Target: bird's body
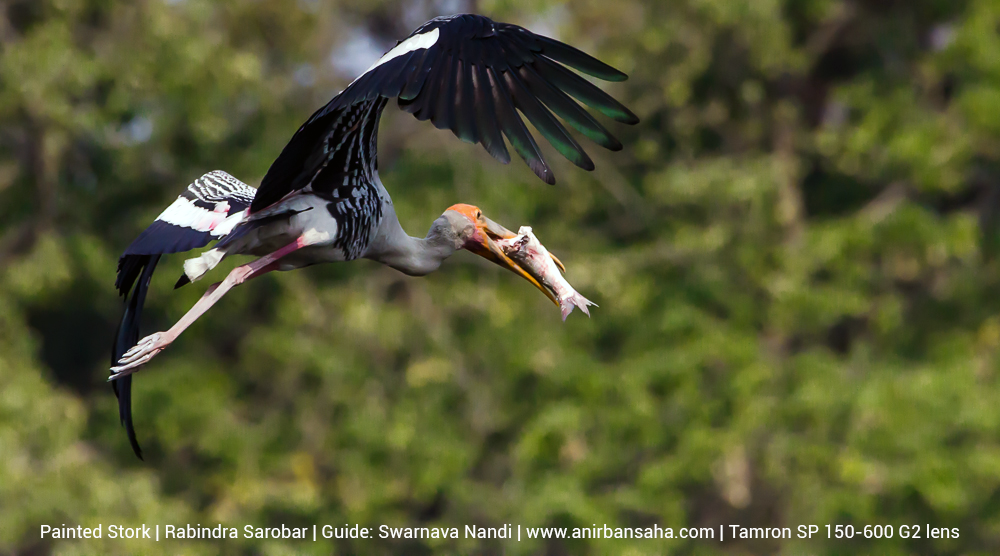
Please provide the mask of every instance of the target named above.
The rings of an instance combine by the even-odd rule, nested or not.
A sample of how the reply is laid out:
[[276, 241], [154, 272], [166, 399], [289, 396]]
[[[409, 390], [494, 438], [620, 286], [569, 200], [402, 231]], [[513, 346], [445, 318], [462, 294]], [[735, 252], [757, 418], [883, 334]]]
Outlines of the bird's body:
[[[400, 226], [391, 198], [376, 173], [374, 177], [374, 192], [378, 205], [371, 209], [370, 216], [348, 234], [344, 233], [337, 210], [341, 203], [313, 193], [303, 193], [292, 196], [252, 216], [247, 215], [230, 234], [215, 248], [196, 258], [187, 261], [185, 267], [187, 280], [192, 281], [199, 279], [226, 257], [234, 255], [266, 256], [302, 237], [306, 238], [308, 245], [281, 258], [276, 264], [276, 270], [287, 271], [322, 263], [343, 262], [363, 258], [372, 259], [412, 276], [423, 276], [436, 270], [442, 261], [453, 253], [454, 249], [435, 249], [434, 237], [417, 238], [409, 236]], [[225, 174], [219, 170], [214, 174]]]
[[[593, 162], [555, 116], [603, 147], [619, 151], [623, 145], [575, 101], [581, 102], [620, 122], [634, 124], [639, 120], [620, 103], [561, 64], [605, 80], [621, 81], [626, 75], [572, 47], [518, 27], [470, 14], [432, 19], [394, 47], [303, 124], [278, 156], [256, 190], [220, 170], [201, 176], [122, 254], [116, 286], [128, 302], [115, 342], [111, 380], [119, 399], [120, 415], [136, 454], [141, 455], [131, 420], [131, 374], [154, 357], [231, 288], [273, 269], [285, 271], [323, 263], [369, 258], [411, 275], [420, 276], [436, 271], [444, 260], [459, 249], [467, 249], [519, 274], [559, 304], [553, 294], [503, 252], [496, 242], [516, 235], [484, 216], [476, 206], [455, 204], [434, 220], [425, 237], [412, 237], [401, 228], [391, 199], [377, 172], [377, 134], [381, 113], [391, 98], [396, 98], [400, 108], [466, 141], [479, 144], [503, 164], [510, 161], [504, 138], [540, 179], [554, 184], [554, 176], [522, 119], [522, 114], [562, 155], [585, 170], [593, 170]], [[225, 280], [208, 288], [201, 300], [170, 329], [137, 341], [141, 311], [152, 273], [161, 255], [202, 247], [217, 239], [216, 247], [186, 262], [178, 287], [201, 278], [229, 255], [252, 255], [260, 258], [232, 270]]]
[[260, 213], [247, 217], [235, 232], [226, 238], [217, 247], [196, 260], [205, 259], [206, 265], [198, 265], [198, 270], [185, 270], [189, 279], [198, 280], [226, 256], [239, 255], [263, 256], [289, 244], [300, 236], [308, 236], [311, 240], [309, 246], [283, 257], [279, 265], [279, 270], [291, 270], [319, 263], [348, 261], [357, 258], [359, 250], [362, 254], [374, 233], [374, 226], [360, 231], [351, 243], [356, 249], [348, 249], [336, 240], [341, 237], [341, 229], [337, 220], [327, 211], [328, 201], [312, 194], [303, 194], [293, 196]]

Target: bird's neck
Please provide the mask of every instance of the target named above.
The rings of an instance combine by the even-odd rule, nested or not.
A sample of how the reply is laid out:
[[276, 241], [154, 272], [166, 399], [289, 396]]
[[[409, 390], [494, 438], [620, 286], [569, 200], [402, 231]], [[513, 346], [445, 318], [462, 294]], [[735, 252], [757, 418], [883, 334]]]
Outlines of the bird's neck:
[[439, 233], [440, 228], [433, 224], [424, 238], [412, 237], [404, 231], [393, 213], [388, 215], [383, 221], [382, 229], [365, 256], [412, 276], [422, 276], [437, 270], [443, 261], [453, 254], [457, 249], [452, 240]]

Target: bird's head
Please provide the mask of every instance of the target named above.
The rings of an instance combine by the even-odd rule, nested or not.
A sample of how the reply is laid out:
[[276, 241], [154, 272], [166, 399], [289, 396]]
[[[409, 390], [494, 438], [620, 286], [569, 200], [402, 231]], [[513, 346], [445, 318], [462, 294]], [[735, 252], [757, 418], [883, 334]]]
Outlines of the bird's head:
[[446, 220], [446, 226], [455, 239], [456, 247], [470, 251], [515, 273], [531, 283], [558, 305], [558, 301], [553, 294], [525, 269], [506, 255], [498, 244], [497, 240], [514, 238], [515, 234], [503, 226], [486, 217], [478, 207], [466, 204], [457, 204], [448, 208], [440, 217]]

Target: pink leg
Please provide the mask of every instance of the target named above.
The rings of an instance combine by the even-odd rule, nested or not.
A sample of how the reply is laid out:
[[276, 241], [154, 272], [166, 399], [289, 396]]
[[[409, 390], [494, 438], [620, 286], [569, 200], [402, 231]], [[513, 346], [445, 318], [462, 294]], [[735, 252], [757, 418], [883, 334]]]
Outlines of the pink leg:
[[303, 239], [298, 240], [272, 253], [247, 264], [236, 267], [223, 281], [210, 286], [200, 300], [173, 326], [168, 331], [155, 333], [142, 339], [119, 359], [119, 365], [111, 368], [111, 380], [133, 373], [141, 366], [148, 362], [172, 342], [187, 328], [210, 308], [230, 290], [248, 280], [259, 276], [278, 268], [277, 261], [282, 257], [307, 245]]

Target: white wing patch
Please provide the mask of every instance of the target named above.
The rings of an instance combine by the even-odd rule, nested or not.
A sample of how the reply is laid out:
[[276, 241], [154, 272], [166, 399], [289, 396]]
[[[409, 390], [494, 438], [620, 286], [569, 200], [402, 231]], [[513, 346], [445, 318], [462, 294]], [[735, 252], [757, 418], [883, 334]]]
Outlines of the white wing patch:
[[413, 36], [407, 39], [396, 46], [385, 54], [362, 74], [362, 76], [370, 72], [374, 69], [398, 57], [419, 49], [429, 48], [435, 44], [439, 37], [439, 29], [436, 28], [431, 31]]
[[249, 208], [245, 210], [231, 215], [224, 219], [222, 223], [217, 225], [214, 229], [211, 230], [211, 235], [217, 237], [222, 237], [229, 234], [233, 229], [238, 224], [249, 214]]
[[244, 211], [229, 216], [230, 205], [226, 200], [216, 203], [213, 211], [196, 206], [192, 200], [180, 196], [165, 210], [156, 219], [160, 221], [201, 232], [209, 232], [216, 237], [220, 237], [228, 233], [244, 217]]

